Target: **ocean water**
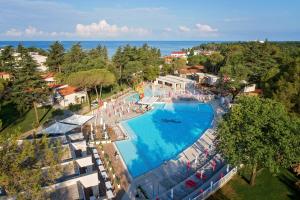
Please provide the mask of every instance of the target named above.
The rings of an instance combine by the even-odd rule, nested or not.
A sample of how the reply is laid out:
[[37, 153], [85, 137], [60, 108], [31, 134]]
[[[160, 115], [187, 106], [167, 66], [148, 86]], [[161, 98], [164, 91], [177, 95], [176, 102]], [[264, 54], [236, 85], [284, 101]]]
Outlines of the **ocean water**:
[[[141, 46], [146, 43], [151, 47], [155, 47], [160, 49], [163, 56], [165, 55], [169, 55], [172, 51], [176, 51], [180, 50], [184, 48], [189, 48], [202, 44], [210, 43], [211, 41], [210, 42], [206, 41], [61, 41], [61, 42], [67, 50], [74, 44], [78, 42], [82, 45], [83, 49], [88, 49], [95, 48], [98, 44], [106, 46], [108, 50], [109, 56], [111, 56], [115, 53], [116, 49], [120, 46], [124, 46], [128, 44], [132, 46]], [[26, 47], [30, 47], [32, 46], [40, 48], [47, 50], [49, 47], [53, 42], [54, 41], [0, 41], [0, 48], [9, 45], [16, 47], [19, 43], [23, 44]]]
[[208, 128], [209, 128], [213, 119], [213, 109], [209, 104], [197, 103], [169, 103], [165, 104], [157, 104], [154, 109], [144, 114], [132, 119], [121, 122], [121, 124], [131, 138], [128, 140], [115, 142], [126, 165], [128, 170], [133, 178], [137, 177], [161, 165], [166, 161], [176, 157], [181, 152], [196, 141], [204, 132]]

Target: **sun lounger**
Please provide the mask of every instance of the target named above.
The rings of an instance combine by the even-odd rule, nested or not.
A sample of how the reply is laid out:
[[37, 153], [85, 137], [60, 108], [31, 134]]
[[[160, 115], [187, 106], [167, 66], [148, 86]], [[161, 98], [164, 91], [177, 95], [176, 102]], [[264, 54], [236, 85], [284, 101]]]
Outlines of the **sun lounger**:
[[187, 180], [185, 183], [186, 186], [189, 187], [194, 187], [198, 184], [194, 181], [192, 180]]

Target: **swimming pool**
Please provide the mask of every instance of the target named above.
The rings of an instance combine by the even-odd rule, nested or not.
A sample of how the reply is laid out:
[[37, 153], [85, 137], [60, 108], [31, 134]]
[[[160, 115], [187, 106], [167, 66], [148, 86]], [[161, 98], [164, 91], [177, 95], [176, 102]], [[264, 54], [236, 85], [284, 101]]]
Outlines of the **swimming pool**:
[[193, 144], [203, 133], [208, 128], [209, 128], [213, 119], [213, 109], [209, 104], [195, 103], [169, 103], [165, 104], [156, 104], [154, 109], [142, 115], [132, 119], [121, 122], [121, 124], [131, 138], [128, 140], [115, 142], [118, 148], [126, 165], [128, 170], [133, 178], [141, 175], [161, 165], [165, 161], [172, 159], [189, 146]]

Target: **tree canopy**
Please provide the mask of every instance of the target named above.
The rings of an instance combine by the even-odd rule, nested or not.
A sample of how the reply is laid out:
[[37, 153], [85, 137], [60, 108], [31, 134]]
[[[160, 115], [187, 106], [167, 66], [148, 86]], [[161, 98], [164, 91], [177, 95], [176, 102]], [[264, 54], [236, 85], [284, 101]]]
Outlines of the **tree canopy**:
[[[0, 176], [0, 184], [6, 191], [9, 197], [17, 197], [17, 199], [46, 199], [46, 194], [41, 187], [54, 183], [55, 179], [61, 175], [62, 169], [58, 163], [61, 162], [64, 151], [60, 143], [50, 144], [48, 140], [44, 137], [40, 140], [36, 140], [35, 142], [25, 141], [22, 144], [18, 144], [16, 138], [8, 138], [5, 142], [1, 143], [0, 154]], [[46, 169], [41, 169], [44, 167], [49, 167]]]
[[234, 165], [238, 165], [243, 164], [252, 167], [252, 171], [251, 184], [254, 184], [256, 172], [258, 168], [267, 168], [274, 172], [278, 171], [280, 167], [289, 167], [294, 163], [300, 162], [300, 136], [298, 131], [300, 130], [300, 120], [294, 116], [290, 116], [282, 104], [270, 99], [266, 99], [257, 97], [252, 97], [242, 96], [238, 98], [237, 102], [225, 116], [218, 126], [217, 136], [218, 148], [228, 162]]

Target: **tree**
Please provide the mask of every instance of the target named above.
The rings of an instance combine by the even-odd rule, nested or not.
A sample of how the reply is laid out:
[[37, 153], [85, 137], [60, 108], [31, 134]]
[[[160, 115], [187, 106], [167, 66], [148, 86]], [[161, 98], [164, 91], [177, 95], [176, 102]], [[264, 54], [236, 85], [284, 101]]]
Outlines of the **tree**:
[[300, 119], [293, 116], [289, 116], [283, 105], [273, 100], [256, 97], [251, 97], [243, 96], [238, 98], [237, 102], [225, 116], [218, 126], [217, 137], [217, 147], [224, 157], [230, 164], [235, 165], [243, 164], [252, 167], [252, 171], [250, 183], [251, 185], [255, 184], [256, 173], [259, 168], [268, 168], [272, 172], [277, 172], [280, 167], [289, 167], [294, 163], [299, 163], [300, 159], [300, 136], [298, 131], [300, 130]]
[[248, 80], [247, 79], [249, 72], [249, 71], [244, 65], [238, 64], [236, 65], [227, 65], [221, 68], [220, 72], [221, 78], [221, 84], [220, 82], [221, 89], [225, 89], [230, 91], [232, 93], [233, 99], [234, 99]]
[[[64, 155], [64, 151], [61, 146], [60, 142], [51, 145], [45, 136], [41, 139], [33, 142], [25, 140], [22, 144], [18, 144], [16, 138], [6, 138], [6, 140], [1, 142], [0, 155], [0, 184], [5, 190], [9, 197], [15, 197], [18, 199], [46, 199], [45, 192], [42, 188], [45, 185], [53, 184], [56, 178], [57, 178], [61, 175], [62, 169], [59, 164], [62, 160], [62, 156]], [[42, 167], [47, 167], [47, 169], [42, 169]]]
[[209, 64], [209, 68], [211, 72], [217, 74], [224, 59], [224, 55], [223, 57], [219, 52], [215, 52], [211, 54], [208, 58]]
[[0, 65], [1, 63], [1, 68], [5, 71], [12, 72], [14, 68], [15, 64], [15, 59], [13, 55], [14, 51], [14, 50], [12, 46], [6, 46], [3, 50], [2, 52], [1, 50], [0, 58], [1, 62]]
[[195, 55], [188, 57], [188, 65], [192, 66], [199, 65], [205, 65], [208, 60], [208, 57], [207, 57], [203, 55]]
[[177, 71], [181, 69], [186, 66], [186, 60], [184, 59], [175, 59], [172, 64], [174, 71]]
[[51, 71], [55, 71], [61, 73], [61, 67], [63, 63], [64, 59], [64, 52], [65, 50], [62, 44], [57, 41], [51, 45], [49, 50], [49, 54], [47, 58], [46, 63], [49, 68]]
[[81, 43], [75, 43], [68, 52], [64, 54], [64, 60], [62, 68], [62, 70], [65, 74], [69, 74], [73, 72], [77, 72], [82, 70], [80, 69], [87, 67], [85, 66], [84, 66], [83, 62], [86, 57], [86, 53], [83, 50], [80, 44]]
[[[90, 108], [90, 100], [89, 93], [90, 89], [95, 88], [97, 94], [97, 88], [96, 88], [99, 84], [101, 87], [104, 85], [109, 85], [114, 83], [115, 79], [114, 75], [110, 72], [106, 70], [100, 69], [97, 70], [81, 71], [70, 74], [68, 78], [67, 79], [68, 84], [78, 87], [83, 88], [87, 94], [87, 98], [89, 106]], [[101, 95], [101, 91], [102, 89], [100, 91], [100, 97]]]
[[[114, 74], [109, 71], [105, 69], [94, 69], [89, 72], [90, 74], [90, 79], [95, 89], [95, 91], [97, 95], [97, 100], [98, 100], [100, 95], [100, 97], [101, 99], [102, 93], [102, 87], [104, 86], [108, 86], [114, 84], [116, 79], [114, 75]], [[99, 95], [97, 88], [97, 86], [100, 86], [100, 94], [98, 97], [98, 93]]]
[[144, 79], [146, 80], [153, 81], [158, 77], [160, 72], [159, 67], [154, 66], [151, 66], [147, 67], [144, 71]]
[[14, 74], [15, 79], [12, 85], [11, 91], [10, 95], [12, 100], [17, 106], [18, 110], [23, 113], [33, 107], [35, 111], [36, 121], [36, 125], [39, 125], [39, 118], [37, 108], [38, 103], [44, 103], [49, 99], [50, 91], [46, 84], [39, 75], [36, 71], [37, 64], [35, 62], [29, 54], [25, 54], [20, 62], [18, 69]]

